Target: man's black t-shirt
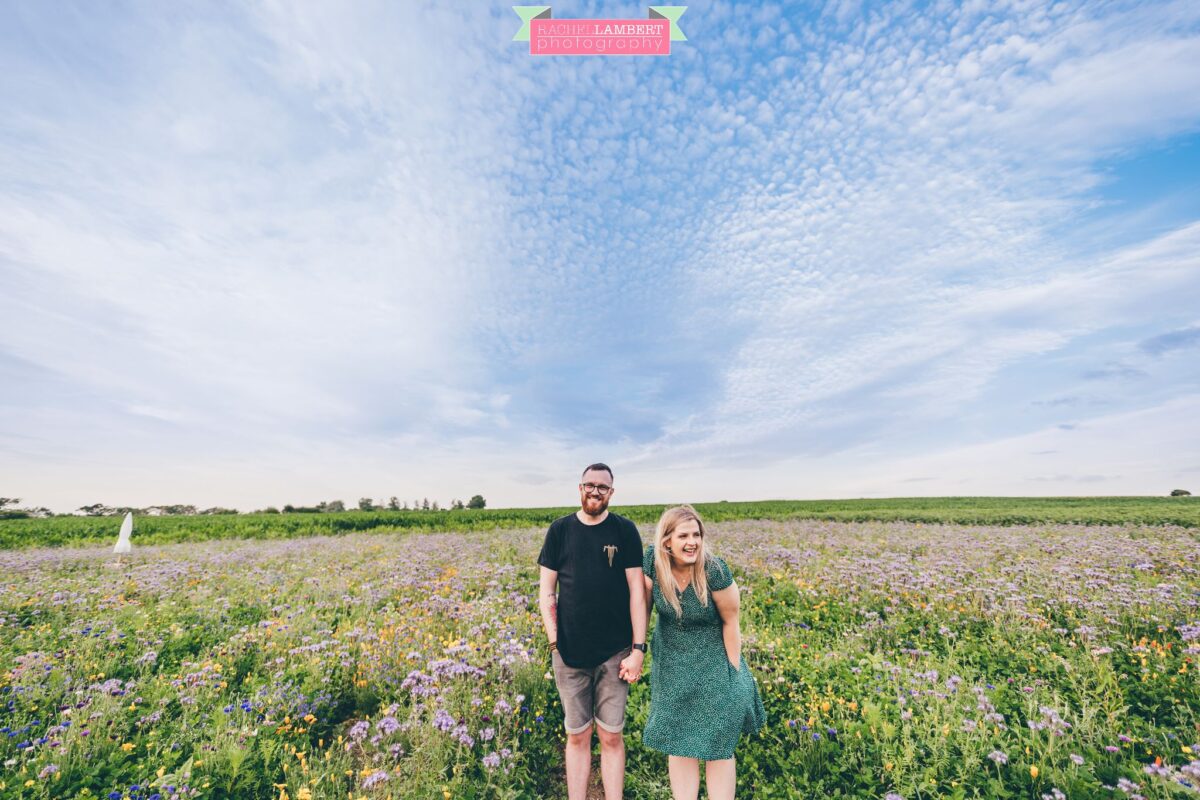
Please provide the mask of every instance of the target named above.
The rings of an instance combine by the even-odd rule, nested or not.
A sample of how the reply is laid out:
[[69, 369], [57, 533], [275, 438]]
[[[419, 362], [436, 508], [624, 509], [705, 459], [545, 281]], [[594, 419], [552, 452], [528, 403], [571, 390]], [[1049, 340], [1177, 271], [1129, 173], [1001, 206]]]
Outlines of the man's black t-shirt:
[[585, 525], [573, 514], [555, 520], [548, 529], [537, 563], [558, 573], [557, 632], [558, 651], [564, 663], [575, 668], [594, 668], [633, 642], [629, 591], [625, 569], [637, 568], [641, 580], [642, 545], [637, 528], [630, 520], [610, 512], [604, 521], [597, 525]]

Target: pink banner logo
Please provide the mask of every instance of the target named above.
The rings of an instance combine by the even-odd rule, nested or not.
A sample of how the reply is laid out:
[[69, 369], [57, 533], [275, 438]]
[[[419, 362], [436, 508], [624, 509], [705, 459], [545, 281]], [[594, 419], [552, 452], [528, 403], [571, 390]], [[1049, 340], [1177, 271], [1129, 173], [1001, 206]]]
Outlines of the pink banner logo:
[[671, 41], [687, 41], [676, 22], [687, 8], [682, 6], [650, 7], [649, 19], [554, 19], [548, 6], [521, 6], [514, 8], [525, 24], [514, 38], [515, 42], [529, 40], [530, 55], [546, 56], [557, 55], [670, 55]]
[[569, 20], [535, 19], [531, 21], [530, 55], [670, 55], [669, 24], [667, 20]]

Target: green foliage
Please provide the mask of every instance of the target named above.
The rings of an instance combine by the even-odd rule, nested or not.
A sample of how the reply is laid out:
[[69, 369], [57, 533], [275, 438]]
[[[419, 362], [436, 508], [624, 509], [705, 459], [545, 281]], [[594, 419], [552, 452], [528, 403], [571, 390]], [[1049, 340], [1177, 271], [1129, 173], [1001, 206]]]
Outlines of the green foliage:
[[[213, 541], [135, 552], [118, 565], [87, 550], [45, 549], [1, 553], [9, 578], [0, 594], [0, 727], [17, 735], [0, 738], [0, 799], [129, 797], [188, 786], [187, 796], [254, 800], [360, 798], [513, 798], [562, 796], [562, 717], [534, 595], [541, 528], [460, 534], [378, 534], [286, 541]], [[1191, 796], [1171, 777], [1146, 774], [1147, 765], [1181, 778], [1200, 767], [1200, 687], [1197, 683], [1197, 540], [1182, 528], [1052, 526], [967, 528], [927, 524], [733, 521], [710, 526], [712, 546], [731, 563], [742, 591], [743, 650], [769, 711], [766, 729], [738, 745], [739, 796], [780, 800], [807, 798], [1040, 798], [1056, 789], [1070, 798], [1142, 796], [1154, 800]], [[666, 757], [640, 744], [652, 697], [648, 680], [632, 686], [627, 721], [627, 797], [668, 799]], [[1123, 780], [1139, 785], [1125, 793], [1107, 790]]]
[[[1056, 523], [1095, 525], [1174, 525], [1191, 528], [1200, 527], [1200, 504], [1184, 503], [1165, 497], [1085, 497], [1077, 498], [909, 498], [868, 500], [770, 501], [694, 504], [708, 521], [814, 519], [841, 521], [902, 521], [926, 523], [1011, 526]], [[229, 539], [277, 539], [341, 534], [374, 530], [433, 530], [462, 532], [501, 529], [542, 528], [575, 508], [484, 509], [480, 508], [433, 510], [386, 510], [330, 512], [344, 504], [337, 500], [311, 508], [284, 507], [284, 514], [225, 514], [210, 516], [178, 516], [136, 517], [134, 545]], [[62, 516], [53, 518], [0, 520], [0, 549], [108, 542], [116, 538], [121, 520], [102, 516]], [[653, 524], [665, 505], [617, 506], [613, 509], [640, 524]], [[471, 501], [485, 502], [478, 494]]]

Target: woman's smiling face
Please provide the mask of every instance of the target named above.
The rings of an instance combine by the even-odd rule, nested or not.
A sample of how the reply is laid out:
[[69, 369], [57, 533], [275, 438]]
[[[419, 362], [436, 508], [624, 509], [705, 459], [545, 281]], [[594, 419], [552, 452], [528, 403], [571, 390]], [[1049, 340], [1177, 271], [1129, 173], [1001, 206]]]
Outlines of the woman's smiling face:
[[665, 544], [671, 554], [673, 565], [681, 567], [689, 567], [695, 564], [702, 554], [703, 541], [699, 523], [693, 519], [687, 519], [679, 523], [671, 534], [666, 540]]

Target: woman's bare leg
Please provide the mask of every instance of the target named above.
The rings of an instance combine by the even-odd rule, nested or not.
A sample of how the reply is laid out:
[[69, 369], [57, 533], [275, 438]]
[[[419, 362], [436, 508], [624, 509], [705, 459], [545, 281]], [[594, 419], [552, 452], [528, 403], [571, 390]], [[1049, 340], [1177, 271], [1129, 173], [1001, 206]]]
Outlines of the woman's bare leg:
[[729, 759], [706, 762], [706, 779], [707, 795], [710, 800], [733, 800], [735, 796], [736, 784], [736, 766], [734, 757]]
[[700, 778], [699, 763], [697, 759], [673, 756], [668, 756], [668, 770], [673, 800], [697, 800], [699, 791]]

